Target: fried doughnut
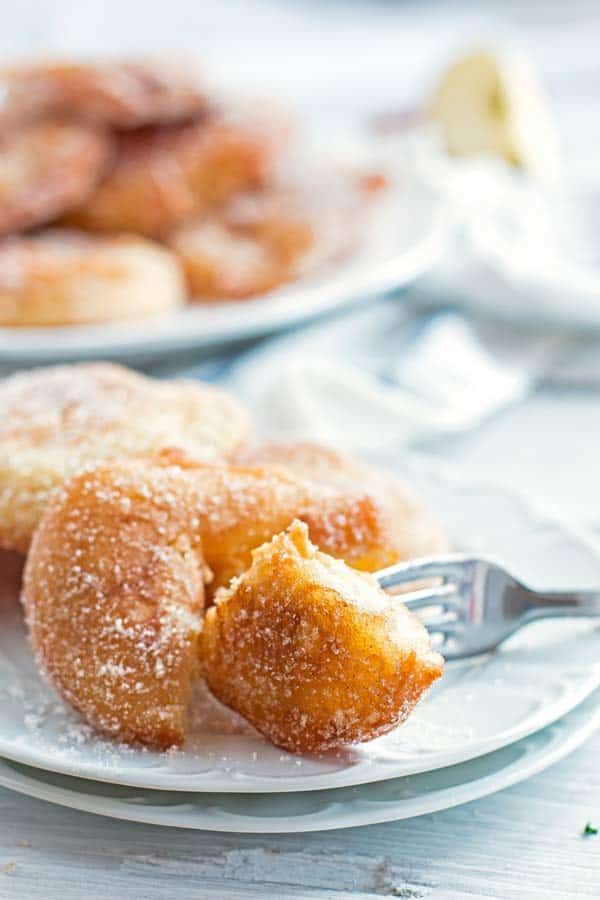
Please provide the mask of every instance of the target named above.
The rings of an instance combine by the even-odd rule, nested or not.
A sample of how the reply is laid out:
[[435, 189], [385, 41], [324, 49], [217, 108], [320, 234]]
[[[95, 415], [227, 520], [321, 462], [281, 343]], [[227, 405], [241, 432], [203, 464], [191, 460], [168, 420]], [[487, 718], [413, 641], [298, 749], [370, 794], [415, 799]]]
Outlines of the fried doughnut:
[[158, 452], [164, 447], [176, 445], [200, 460], [213, 461], [224, 459], [238, 451], [249, 439], [250, 423], [247, 415], [229, 395], [217, 388], [199, 383], [180, 381], [156, 381], [116, 365], [106, 364], [80, 364], [45, 368], [14, 375], [0, 383], [0, 547], [26, 552], [47, 500], [70, 476], [80, 469], [103, 460]]
[[440, 526], [434, 519], [418, 497], [406, 485], [391, 474], [363, 463], [328, 447], [310, 443], [272, 443], [244, 452], [243, 461], [247, 464], [277, 466], [299, 477], [343, 491], [356, 491], [357, 487], [373, 497], [389, 514], [399, 560], [440, 553], [448, 550], [448, 542]]
[[69, 503], [72, 492], [51, 505], [37, 532], [26, 565], [23, 594], [26, 617], [35, 652], [45, 673], [60, 693], [98, 729], [125, 740], [142, 742], [163, 749], [182, 743], [190, 689], [198, 669], [197, 637], [201, 627], [204, 598], [203, 567], [200, 538], [193, 522], [194, 511], [171, 478], [159, 478], [119, 492], [118, 483], [104, 483], [98, 472], [75, 479], [79, 503]]
[[241, 299], [265, 293], [300, 274], [303, 262], [315, 245], [316, 232], [314, 219], [296, 203], [278, 194], [266, 191], [233, 197], [230, 203], [217, 214], [184, 224], [169, 237], [169, 245], [177, 253], [187, 278], [190, 293], [194, 299]]
[[56, 326], [140, 318], [170, 311], [184, 304], [185, 286], [180, 268], [175, 258], [167, 249], [145, 239], [127, 235], [106, 237], [94, 236], [81, 232], [53, 229], [30, 235], [8, 237], [0, 242], [0, 326]]
[[315, 245], [318, 227], [316, 204], [300, 191], [272, 189], [237, 195], [233, 197], [223, 212], [223, 221], [232, 232], [251, 237], [269, 249], [275, 258], [285, 265], [292, 266]]
[[352, 231], [336, 203], [316, 202], [315, 198], [300, 190], [269, 189], [236, 195], [215, 214], [184, 223], [167, 240], [179, 257], [186, 274], [191, 295], [198, 299], [241, 299], [265, 293], [313, 269], [318, 265], [339, 255], [350, 247]]
[[11, 67], [0, 70], [0, 125], [56, 116], [82, 119], [120, 129], [133, 128], [148, 124], [175, 122], [192, 117], [204, 112], [207, 106], [205, 94], [199, 88], [197, 74], [178, 62], [176, 66], [166, 61], [151, 60], [131, 62], [107, 61], [103, 63], [44, 63]]
[[406, 719], [424, 692], [443, 672], [443, 659], [431, 650], [428, 634], [420, 621], [397, 600], [391, 600], [378, 586], [374, 579], [317, 550], [309, 540], [307, 526], [295, 521], [289, 529], [255, 551], [251, 568], [230, 586], [218, 593], [215, 605], [207, 611], [200, 641], [203, 672], [214, 695], [243, 716], [274, 744], [292, 752], [316, 752], [378, 737]]
[[184, 740], [184, 708], [194, 670], [192, 659], [197, 632], [203, 578], [214, 588], [228, 584], [232, 576], [240, 575], [251, 563], [251, 551], [299, 517], [306, 522], [316, 543], [355, 565], [376, 568], [394, 558], [385, 524], [371, 500], [315, 486], [274, 470], [198, 464], [176, 453], [165, 453], [161, 458], [114, 461], [76, 474], [47, 506], [28, 555], [23, 596], [31, 637], [40, 665], [60, 692], [98, 729], [163, 748]]
[[0, 234], [21, 230], [49, 221], [84, 203], [93, 190], [107, 166], [111, 153], [111, 142], [106, 135], [83, 125], [53, 122], [35, 124], [0, 134]]
[[86, 204], [69, 219], [72, 223], [87, 229], [105, 231], [129, 231], [155, 237], [164, 235], [187, 218], [220, 204], [235, 192], [262, 184], [269, 170], [277, 140], [274, 134], [256, 125], [245, 125], [219, 116], [203, 122], [167, 128], [150, 128], [122, 136], [119, 143], [117, 159], [114, 167]]
[[189, 293], [193, 300], [238, 300], [267, 293], [289, 280], [292, 276], [290, 269], [274, 256], [266, 246], [252, 237], [237, 233], [215, 218], [184, 225], [169, 238], [169, 245], [176, 254], [181, 264], [187, 280]]

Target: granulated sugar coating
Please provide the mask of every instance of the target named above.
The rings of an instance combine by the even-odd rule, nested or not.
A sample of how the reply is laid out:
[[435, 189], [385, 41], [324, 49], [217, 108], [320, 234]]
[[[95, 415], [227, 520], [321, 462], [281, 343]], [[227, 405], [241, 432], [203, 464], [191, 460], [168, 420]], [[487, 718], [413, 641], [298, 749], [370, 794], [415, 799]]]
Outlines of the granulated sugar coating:
[[72, 475], [85, 466], [116, 457], [129, 457], [157, 452], [166, 447], [177, 447], [203, 461], [219, 461], [234, 455], [248, 441], [251, 429], [248, 416], [228, 394], [211, 386], [185, 381], [159, 382], [112, 364], [80, 364], [68, 366], [43, 368], [13, 376], [0, 384], [0, 546], [26, 552], [48, 498]]
[[299, 477], [308, 479], [317, 484], [327, 485], [340, 491], [355, 491], [357, 485], [377, 500], [389, 515], [399, 558], [405, 559], [441, 553], [449, 549], [448, 540], [439, 523], [409, 487], [392, 474], [368, 465], [328, 447], [307, 442], [294, 443], [271, 443], [251, 450], [244, 454], [244, 460], [250, 464], [277, 466]]
[[422, 623], [397, 600], [390, 600], [371, 578], [316, 550], [309, 540], [307, 526], [295, 521], [291, 527], [255, 552], [252, 567], [229, 587], [218, 593], [215, 606], [208, 610], [200, 639], [202, 663], [209, 686], [217, 697], [243, 716], [276, 745], [294, 752], [321, 751], [379, 736], [406, 719], [425, 690], [443, 673], [443, 659], [431, 649], [428, 635]]
[[39, 662], [56, 688], [100, 730], [162, 748], [184, 742], [186, 704], [196, 671], [196, 644], [203, 604], [203, 581], [210, 582], [211, 591], [243, 573], [251, 563], [251, 551], [298, 518], [306, 522], [317, 545], [359, 567], [376, 570], [398, 558], [387, 519], [370, 497], [313, 485], [276, 470], [199, 464], [173, 452], [152, 460], [115, 461], [78, 473], [49, 504], [35, 535], [27, 562], [23, 598], [31, 637]]

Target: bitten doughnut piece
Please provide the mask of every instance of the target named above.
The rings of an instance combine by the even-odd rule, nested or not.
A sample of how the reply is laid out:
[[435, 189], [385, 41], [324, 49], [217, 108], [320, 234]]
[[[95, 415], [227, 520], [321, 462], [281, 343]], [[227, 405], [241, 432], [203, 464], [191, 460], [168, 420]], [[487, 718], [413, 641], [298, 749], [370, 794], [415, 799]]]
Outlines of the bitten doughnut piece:
[[443, 659], [431, 649], [428, 635], [422, 623], [399, 602], [383, 593], [372, 577], [358, 572], [316, 549], [309, 540], [307, 527], [297, 522], [254, 552], [251, 569], [217, 595], [216, 604], [207, 612], [200, 640], [202, 665], [209, 687], [216, 697], [242, 715], [274, 744], [293, 752], [316, 752], [371, 739], [386, 732], [406, 719], [424, 692], [443, 672]]
[[388, 515], [398, 557], [402, 560], [445, 552], [450, 546], [440, 525], [410, 488], [391, 473], [368, 465], [326, 446], [305, 442], [295, 443], [271, 443], [244, 453], [243, 461], [249, 464], [270, 465], [279, 467], [299, 477], [343, 491], [354, 491], [359, 487], [381, 505]]
[[289, 525], [296, 517], [305, 520], [316, 543], [355, 565], [379, 567], [394, 558], [385, 527], [371, 501], [315, 486], [274, 470], [193, 463], [175, 451], [155, 459], [117, 460], [76, 474], [49, 502], [33, 541], [27, 560], [23, 597], [32, 642], [40, 665], [59, 692], [96, 727], [129, 740], [138, 740], [162, 748], [184, 740], [184, 710], [191, 680], [204, 581], [213, 589], [226, 584], [250, 565], [252, 550]]
[[69, 366], [46, 367], [15, 375], [0, 383], [0, 546], [25, 552], [50, 496], [74, 473], [86, 466], [110, 459], [156, 453], [166, 447], [176, 446], [200, 460], [215, 461], [234, 455], [249, 439], [251, 425], [247, 413], [223, 390], [197, 382], [157, 381], [113, 364], [77, 364]]
[[6, 234], [45, 223], [64, 214], [69, 210], [84, 203], [92, 192], [107, 166], [112, 154], [112, 143], [106, 135], [83, 125], [55, 122], [33, 124], [12, 131], [0, 132], [0, 234]]
[[9, 67], [0, 70], [0, 126], [43, 117], [68, 117], [87, 120], [120, 129], [133, 128], [143, 125], [177, 121], [202, 114], [207, 106], [206, 96], [200, 87], [197, 73], [179, 61], [175, 64], [165, 60], [155, 60], [120, 62], [108, 61], [93, 63], [42, 63]]
[[70, 223], [86, 229], [105, 231], [129, 231], [153, 237], [163, 236], [185, 219], [213, 208], [238, 191], [261, 185], [268, 174], [279, 139], [263, 125], [239, 122], [220, 115], [201, 122], [165, 128], [150, 128], [120, 136], [115, 165], [85, 205], [70, 217]]
[[133, 236], [96, 237], [80, 232], [52, 229], [35, 234], [9, 237], [0, 242], [0, 326], [53, 326], [140, 319], [179, 308], [185, 302], [185, 287], [178, 263], [169, 251], [153, 242]]

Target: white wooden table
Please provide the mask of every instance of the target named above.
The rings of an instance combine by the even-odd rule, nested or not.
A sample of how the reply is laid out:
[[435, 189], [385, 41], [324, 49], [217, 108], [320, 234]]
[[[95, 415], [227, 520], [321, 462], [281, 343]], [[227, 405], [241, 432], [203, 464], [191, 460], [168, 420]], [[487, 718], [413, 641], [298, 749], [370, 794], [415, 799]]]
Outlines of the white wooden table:
[[249, 836], [169, 829], [110, 820], [53, 806], [0, 789], [0, 899], [5, 900], [79, 900], [86, 897], [96, 900], [200, 900], [240, 900], [244, 898], [338, 900], [343, 897], [374, 900], [383, 897], [485, 900], [575, 900], [600, 896], [600, 836], [582, 837], [582, 829], [588, 819], [600, 819], [600, 738], [598, 734], [588, 745], [542, 775], [496, 795], [453, 810], [402, 822], [314, 834], [282, 836]]

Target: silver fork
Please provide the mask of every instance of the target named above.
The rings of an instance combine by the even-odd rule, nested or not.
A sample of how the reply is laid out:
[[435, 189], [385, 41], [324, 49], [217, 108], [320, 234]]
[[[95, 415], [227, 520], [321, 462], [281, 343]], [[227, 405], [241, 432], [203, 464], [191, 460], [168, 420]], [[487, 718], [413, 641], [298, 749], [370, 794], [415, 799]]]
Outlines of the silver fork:
[[379, 571], [376, 576], [381, 587], [386, 590], [436, 578], [434, 585], [398, 595], [399, 599], [419, 615], [433, 637], [434, 646], [449, 660], [464, 658], [493, 650], [508, 637], [524, 625], [536, 620], [551, 617], [600, 617], [600, 590], [550, 591], [541, 592], [530, 588], [493, 561], [467, 555], [453, 554], [401, 563]]

